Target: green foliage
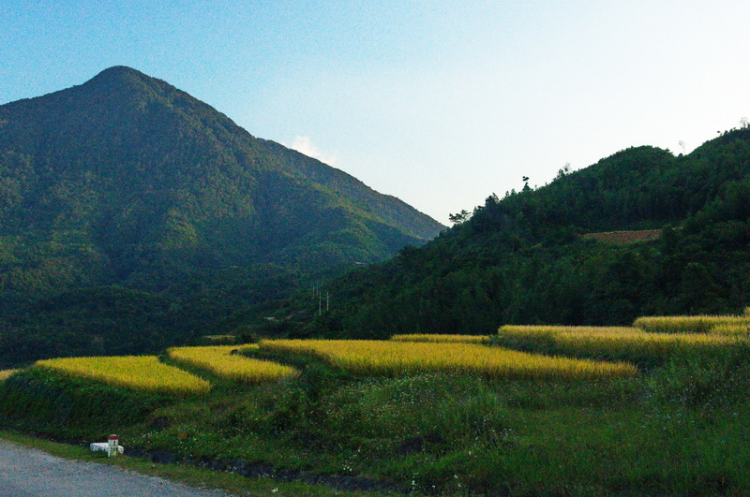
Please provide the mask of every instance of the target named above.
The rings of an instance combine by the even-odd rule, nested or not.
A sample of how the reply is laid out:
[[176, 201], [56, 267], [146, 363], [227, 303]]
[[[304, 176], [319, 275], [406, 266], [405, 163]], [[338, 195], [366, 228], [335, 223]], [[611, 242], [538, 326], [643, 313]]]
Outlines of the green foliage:
[[[467, 221], [451, 228], [423, 247], [402, 249], [394, 259], [350, 272], [323, 289], [335, 296], [335, 307], [324, 317], [337, 327], [317, 331], [330, 337], [385, 338], [395, 334], [491, 334], [502, 324], [627, 325], [641, 315], [737, 314], [750, 299], [750, 129], [730, 131], [686, 156], [675, 157], [665, 151], [649, 147], [627, 149], [578, 172], [562, 172], [554, 182], [534, 191], [508, 194], [503, 200], [493, 195]], [[580, 237], [587, 232], [660, 228], [664, 228], [660, 240], [619, 245], [601, 243]], [[301, 300], [297, 301], [297, 310], [311, 307]]]
[[178, 300], [164, 297], [154, 293], [131, 290], [119, 287], [106, 287], [87, 290], [79, 290], [31, 302], [21, 302], [4, 309], [6, 329], [0, 336], [0, 357], [18, 363], [31, 362], [40, 358], [89, 355], [121, 355], [131, 353], [157, 352], [169, 345], [190, 341], [201, 334], [201, 325], [210, 319], [210, 315], [204, 307], [188, 307], [189, 311], [185, 311]]
[[746, 403], [745, 393], [750, 386], [750, 345], [745, 341], [736, 346], [723, 350], [719, 353], [683, 353], [672, 357], [665, 367], [649, 379], [650, 395], [656, 402], [672, 405], [699, 409], [711, 416], [713, 410], [736, 408], [738, 404]]
[[4, 425], [32, 431], [40, 431], [67, 437], [90, 436], [94, 435], [102, 437], [118, 427], [137, 423], [155, 409], [171, 403], [172, 399], [158, 395], [153, 395], [85, 380], [63, 376], [42, 368], [27, 368], [0, 383], [0, 422]]

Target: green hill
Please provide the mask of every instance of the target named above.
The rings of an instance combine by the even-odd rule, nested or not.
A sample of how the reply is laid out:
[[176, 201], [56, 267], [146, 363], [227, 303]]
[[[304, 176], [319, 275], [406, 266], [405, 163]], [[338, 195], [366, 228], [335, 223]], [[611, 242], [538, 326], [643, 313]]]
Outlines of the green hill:
[[[0, 356], [8, 362], [42, 356], [59, 349], [82, 354], [132, 342], [129, 352], [142, 351], [146, 344], [197, 336], [218, 319], [247, 304], [285, 296], [307, 278], [324, 275], [359, 262], [380, 262], [406, 245], [420, 245], [437, 234], [443, 226], [394, 197], [379, 194], [351, 176], [273, 142], [255, 138], [218, 111], [166, 83], [125, 67], [111, 67], [80, 86], [0, 106], [0, 331]], [[122, 339], [122, 333], [141, 334], [134, 326], [145, 323], [164, 323], [160, 340]], [[142, 294], [136, 321], [120, 322], [117, 307], [131, 300], [134, 291]], [[94, 307], [110, 322], [95, 332], [82, 307]], [[151, 324], [148, 334], [160, 335]]]
[[[335, 304], [328, 312], [319, 313], [305, 300], [296, 301], [279, 315], [308, 316], [287, 322], [283, 328], [302, 335], [317, 334], [352, 337], [385, 337], [401, 333], [439, 333], [490, 334], [503, 324], [533, 324], [606, 325], [629, 324], [639, 315], [663, 314], [738, 313], [750, 302], [750, 128], [729, 131], [684, 157], [651, 147], [629, 148], [575, 173], [562, 169], [554, 181], [538, 189], [507, 193], [503, 199], [491, 194], [484, 205], [477, 207], [470, 219], [442, 233], [437, 239], [420, 248], [405, 247], [394, 259], [352, 272], [324, 288]], [[622, 244], [605, 243], [582, 236], [595, 231], [663, 229], [661, 236], [654, 240]]]

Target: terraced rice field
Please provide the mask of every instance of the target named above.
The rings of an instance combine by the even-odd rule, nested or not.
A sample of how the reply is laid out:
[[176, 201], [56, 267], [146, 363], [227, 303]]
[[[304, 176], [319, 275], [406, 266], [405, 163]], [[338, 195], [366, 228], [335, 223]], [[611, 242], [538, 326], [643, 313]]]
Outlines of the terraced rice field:
[[232, 355], [231, 351], [257, 347], [257, 345], [250, 345], [241, 347], [231, 346], [180, 347], [167, 349], [169, 357], [179, 362], [208, 370], [220, 377], [235, 381], [250, 383], [258, 383], [277, 380], [289, 376], [296, 375], [297, 371], [293, 368], [268, 361], [259, 360], [240, 355]]
[[750, 319], [745, 316], [728, 316], [706, 315], [700, 315], [696, 316], [668, 316], [640, 317], [634, 321], [633, 326], [647, 332], [656, 333], [709, 333], [713, 327], [728, 325], [741, 326], [748, 326]]
[[732, 336], [750, 336], [750, 323], [746, 323], [744, 324], [722, 324], [714, 326], [710, 329], [709, 333], [712, 334]]
[[694, 351], [716, 349], [731, 346], [737, 343], [736, 337], [701, 333], [662, 333], [646, 332], [638, 328], [616, 327], [575, 327], [553, 326], [521, 326], [507, 325], [500, 328], [498, 332], [499, 337], [538, 346], [551, 346], [564, 353], [579, 353], [640, 356], [644, 355], [662, 357], [684, 350]]
[[354, 374], [366, 376], [399, 376], [436, 371], [473, 374], [496, 379], [536, 379], [570, 381], [574, 380], [631, 377], [637, 375], [638, 371], [634, 366], [624, 363], [609, 363], [587, 360], [553, 357], [514, 351], [507, 349], [467, 343], [439, 343], [350, 340], [263, 340], [260, 344], [261, 349], [290, 353], [315, 355]]
[[117, 356], [113, 357], [96, 357], [62, 358], [37, 361], [34, 366], [48, 368], [67, 375], [100, 381], [111, 385], [138, 390], [175, 395], [183, 395], [204, 394], [209, 392], [211, 387], [210, 383], [181, 369], [161, 363], [156, 356]]
[[0, 381], [3, 381], [19, 370], [15, 369], [9, 369], [11, 370], [6, 370], [0, 371]]
[[391, 341], [408, 342], [424, 342], [447, 343], [486, 343], [490, 340], [487, 336], [475, 335], [457, 335], [437, 334], [433, 335], [423, 334], [403, 334], [401, 335], [395, 335], [390, 338]]

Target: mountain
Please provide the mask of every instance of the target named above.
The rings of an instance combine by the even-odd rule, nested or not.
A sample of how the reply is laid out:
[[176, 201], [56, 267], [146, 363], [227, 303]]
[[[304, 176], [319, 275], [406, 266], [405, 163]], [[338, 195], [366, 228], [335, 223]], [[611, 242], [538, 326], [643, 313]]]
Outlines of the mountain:
[[[156, 312], [155, 322], [167, 322], [165, 337], [183, 338], [202, 333], [216, 320], [240, 307], [289, 294], [305, 281], [356, 264], [381, 261], [407, 245], [420, 245], [436, 235], [443, 226], [394, 197], [379, 194], [350, 175], [270, 141], [255, 138], [219, 111], [164, 82], [127, 67], [111, 67], [80, 86], [0, 106], [0, 331], [0, 357], [32, 357], [28, 345], [33, 335], [38, 350], [77, 342], [70, 353], [116, 346], [121, 352], [136, 351], [145, 347], [122, 347], [122, 332], [139, 333], [118, 320], [123, 302], [151, 302], [139, 315], [139, 323]], [[105, 318], [112, 323], [92, 332], [91, 323]], [[75, 319], [75, 315], [88, 315], [84, 308], [97, 313], [97, 319]], [[157, 337], [159, 327], [151, 324], [148, 332]]]
[[[292, 334], [341, 337], [384, 338], [396, 333], [444, 333], [491, 334], [504, 324], [628, 325], [639, 315], [741, 313], [750, 302], [750, 127], [728, 131], [685, 156], [652, 147], [633, 147], [619, 152], [575, 173], [562, 169], [553, 182], [538, 189], [507, 193], [502, 199], [492, 193], [483, 205], [475, 208], [470, 219], [445, 231], [431, 242], [419, 248], [407, 247], [390, 261], [357, 270], [337, 279], [321, 290], [334, 296], [335, 305], [327, 313], [317, 313], [307, 299], [293, 300], [280, 316], [277, 325]], [[621, 237], [586, 235], [591, 233], [622, 230], [650, 230]], [[619, 239], [626, 241], [612, 244], [597, 240]]]

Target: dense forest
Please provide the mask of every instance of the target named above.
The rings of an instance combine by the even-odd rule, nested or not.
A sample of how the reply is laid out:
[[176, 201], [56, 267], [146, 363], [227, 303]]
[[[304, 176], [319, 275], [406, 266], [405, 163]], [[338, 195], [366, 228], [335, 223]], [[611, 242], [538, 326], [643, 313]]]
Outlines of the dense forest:
[[[278, 320], [272, 323], [255, 322], [256, 333], [281, 332], [299, 336], [370, 337], [384, 338], [396, 333], [440, 333], [491, 334], [501, 325], [511, 323], [586, 325], [630, 324], [639, 315], [718, 313], [740, 312], [750, 301], [750, 131], [747, 127], [724, 133], [683, 157], [651, 146], [626, 149], [579, 171], [561, 170], [553, 182], [540, 188], [507, 193], [502, 199], [493, 194], [466, 220], [457, 224], [423, 247], [405, 247], [393, 260], [348, 272], [320, 290], [328, 305], [321, 307], [309, 291], [277, 310]], [[657, 240], [620, 244], [605, 243], [581, 236], [595, 231], [661, 229], [661, 236]]]
[[350, 175], [270, 141], [255, 138], [220, 112], [166, 83], [124, 66], [107, 69], [84, 84], [44, 96], [0, 105], [0, 363], [13, 363], [53, 355], [145, 352], [203, 335], [240, 308], [289, 296], [309, 280], [324, 278], [354, 264], [380, 262], [407, 245], [419, 245], [434, 237], [444, 226], [393, 197], [377, 193]]
[[[750, 303], [750, 128], [727, 131], [689, 154], [677, 156], [655, 147], [628, 148], [576, 172], [563, 168], [549, 185], [489, 197], [448, 229], [395, 198], [375, 192], [351, 176], [273, 142], [255, 138], [219, 112], [174, 87], [129, 68], [115, 66], [82, 85], [45, 96], [0, 106], [0, 367], [50, 356], [151, 352], [216, 333], [267, 336], [387, 337], [397, 333], [493, 333], [500, 325], [512, 323], [627, 324], [639, 315], [739, 312]], [[629, 243], [605, 243], [583, 235], [616, 230], [659, 230], [658, 239]]]

